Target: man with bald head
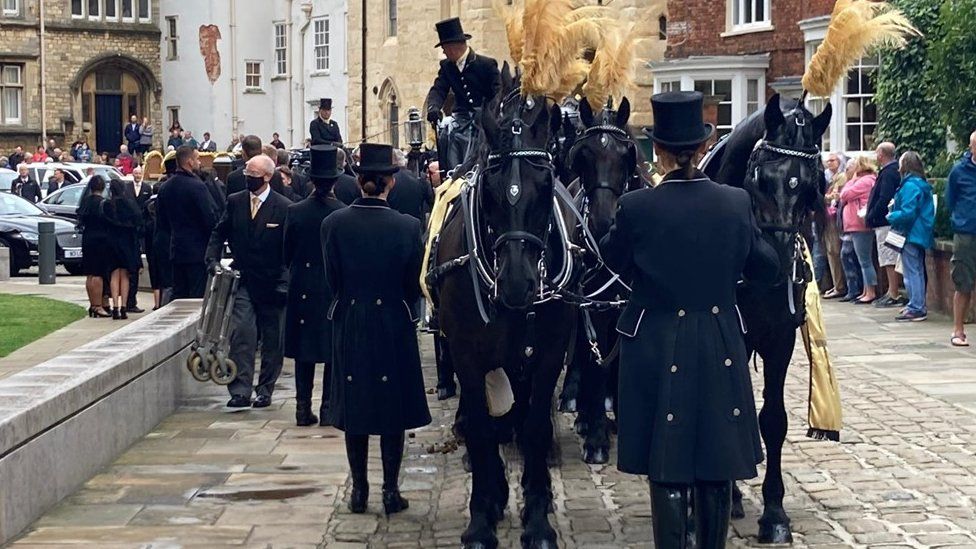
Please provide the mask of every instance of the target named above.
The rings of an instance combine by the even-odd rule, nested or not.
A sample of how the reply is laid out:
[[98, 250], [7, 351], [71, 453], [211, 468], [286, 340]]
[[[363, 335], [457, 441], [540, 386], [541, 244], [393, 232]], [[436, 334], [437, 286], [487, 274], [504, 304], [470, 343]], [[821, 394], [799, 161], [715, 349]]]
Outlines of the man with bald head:
[[890, 225], [887, 219], [889, 205], [894, 198], [901, 184], [896, 146], [890, 142], [883, 142], [877, 147], [876, 154], [877, 164], [880, 168], [875, 185], [870, 195], [865, 219], [867, 226], [874, 229], [879, 265], [885, 273], [888, 284], [887, 294], [879, 299], [875, 305], [881, 308], [887, 308], [905, 305], [907, 301], [900, 296], [902, 277], [895, 271], [899, 253], [884, 244], [890, 229]]
[[[243, 171], [245, 190], [228, 195], [226, 208], [212, 233], [206, 255], [209, 268], [213, 269], [220, 260], [225, 243], [229, 245], [234, 258], [232, 266], [241, 273], [241, 281], [233, 308], [230, 357], [238, 366], [238, 376], [228, 387], [231, 397], [227, 405], [228, 410], [241, 410], [249, 407], [264, 408], [270, 405], [274, 386], [282, 367], [282, 337], [283, 315], [287, 294], [287, 273], [283, 258], [283, 236], [289, 200], [271, 189], [271, 181], [275, 174], [275, 162], [269, 157], [259, 153], [248, 160]], [[256, 342], [261, 339], [261, 370], [257, 385], [253, 385], [255, 366]], [[257, 396], [252, 405], [251, 394], [255, 392]]]
[[953, 346], [963, 347], [970, 346], [965, 332], [964, 323], [970, 309], [974, 289], [976, 289], [976, 131], [970, 137], [969, 148], [950, 173], [945, 198], [951, 217], [954, 234], [954, 252], [951, 261], [951, 273], [955, 289], [953, 304], [954, 330], [951, 342]]

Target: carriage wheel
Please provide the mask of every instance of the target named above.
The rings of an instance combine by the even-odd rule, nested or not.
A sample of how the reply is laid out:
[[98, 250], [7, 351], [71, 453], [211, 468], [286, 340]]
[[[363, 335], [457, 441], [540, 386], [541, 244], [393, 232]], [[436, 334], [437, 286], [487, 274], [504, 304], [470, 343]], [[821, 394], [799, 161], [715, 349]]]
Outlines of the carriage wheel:
[[209, 373], [213, 381], [218, 385], [226, 386], [236, 379], [238, 370], [235, 362], [229, 358], [222, 360], [218, 360], [214, 355], [209, 355], [210, 368]]
[[211, 380], [211, 375], [200, 354], [194, 350], [191, 353], [187, 359], [187, 367], [194, 379], [200, 382], [206, 382]]

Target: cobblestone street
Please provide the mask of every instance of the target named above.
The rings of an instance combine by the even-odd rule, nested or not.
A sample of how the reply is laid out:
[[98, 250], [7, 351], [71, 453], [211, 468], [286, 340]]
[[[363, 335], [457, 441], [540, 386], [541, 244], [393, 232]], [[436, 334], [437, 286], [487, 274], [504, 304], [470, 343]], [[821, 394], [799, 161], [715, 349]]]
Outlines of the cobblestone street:
[[[211, 547], [229, 545], [256, 547], [456, 547], [465, 524], [469, 481], [461, 466], [461, 454], [428, 453], [430, 448], [448, 439], [456, 400], [441, 404], [429, 395], [435, 422], [408, 439], [403, 488], [411, 509], [388, 520], [381, 515], [378, 441], [371, 448], [372, 497], [368, 515], [352, 515], [346, 509], [349, 487], [341, 433], [331, 429], [294, 427], [293, 379], [288, 366], [271, 410], [226, 414], [218, 411], [227, 397], [215, 388], [214, 397], [181, 409], [36, 524], [13, 547], [49, 547], [73, 544], [94, 547]], [[786, 507], [791, 514], [797, 547], [976, 547], [976, 354], [948, 346], [950, 327], [942, 320], [907, 325], [890, 322], [895, 313], [834, 303], [826, 305], [831, 354], [838, 369], [846, 421], [840, 444], [806, 439], [807, 369], [799, 352], [786, 388], [791, 426], [784, 456], [787, 492]], [[648, 487], [642, 479], [617, 472], [614, 466], [586, 466], [581, 462], [571, 416], [560, 415], [558, 431], [561, 464], [553, 470], [556, 510], [553, 520], [563, 547], [651, 547]], [[747, 518], [736, 522], [730, 546], [752, 546], [761, 508], [758, 479], [744, 486]], [[499, 530], [502, 547], [518, 547], [518, 509], [511, 506]], [[506, 451], [513, 502], [517, 503], [519, 466], [512, 450]], [[424, 352], [429, 386], [433, 386], [432, 352], [425, 337]]]

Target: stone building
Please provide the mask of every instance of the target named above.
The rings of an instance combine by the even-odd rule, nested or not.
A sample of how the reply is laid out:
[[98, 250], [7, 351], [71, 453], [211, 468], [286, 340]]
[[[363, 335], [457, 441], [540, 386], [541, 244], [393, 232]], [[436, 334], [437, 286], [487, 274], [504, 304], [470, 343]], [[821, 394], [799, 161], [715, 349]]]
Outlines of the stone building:
[[130, 114], [150, 117], [159, 127], [161, 120], [158, 9], [156, 0], [47, 0], [43, 2], [43, 37], [40, 0], [4, 0], [0, 12], [0, 151], [7, 152], [16, 145], [33, 148], [42, 142], [44, 133], [60, 144], [86, 138], [93, 149], [115, 153], [122, 142], [122, 130]]
[[315, 117], [320, 97], [332, 97], [336, 106], [333, 116], [346, 136], [346, 0], [194, 0], [192, 9], [187, 9], [188, 0], [160, 0], [160, 15], [164, 121], [167, 129], [177, 122], [201, 141], [203, 132], [209, 132], [221, 150], [227, 148], [234, 134], [255, 134], [268, 142], [276, 131], [286, 146], [300, 147], [307, 136], [309, 122]]
[[[366, 134], [373, 141], [381, 141], [405, 147], [405, 136], [401, 124], [406, 120], [408, 108], [415, 107], [425, 112], [424, 101], [437, 72], [442, 54], [434, 45], [438, 42], [434, 24], [439, 20], [454, 16], [460, 16], [466, 32], [473, 35], [470, 45], [475, 50], [502, 61], [509, 58], [503, 23], [494, 11], [493, 0], [374, 0], [368, 4], [366, 107]], [[635, 88], [630, 94], [633, 111], [632, 124], [651, 124], [649, 99], [652, 91], [653, 80], [649, 72], [642, 68], [650, 61], [662, 59], [665, 53], [666, 0], [590, 0], [592, 4], [602, 3], [610, 7], [621, 20], [633, 23], [638, 34]], [[349, 2], [348, 111], [349, 135], [353, 140], [362, 138], [362, 115], [361, 2]]]
[[[665, 61], [650, 63], [656, 92], [677, 89], [702, 91], [717, 101], [717, 124], [720, 134], [729, 132], [733, 126], [761, 107], [772, 93], [779, 92], [796, 99], [802, 93], [800, 80], [807, 64], [825, 36], [835, 0], [670, 0], [669, 5], [668, 47]], [[828, 98], [808, 98], [808, 107], [818, 114], [827, 102], [832, 104], [834, 112], [832, 123], [824, 139], [823, 150], [844, 152], [851, 154], [873, 151], [878, 115], [873, 99], [874, 87], [871, 76], [878, 64], [878, 57], [872, 56], [863, 59]]]

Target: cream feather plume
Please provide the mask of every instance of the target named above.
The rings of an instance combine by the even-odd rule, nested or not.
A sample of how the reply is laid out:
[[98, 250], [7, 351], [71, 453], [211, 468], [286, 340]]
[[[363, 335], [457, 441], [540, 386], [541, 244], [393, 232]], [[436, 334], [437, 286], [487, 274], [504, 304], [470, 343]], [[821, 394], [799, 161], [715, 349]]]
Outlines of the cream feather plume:
[[615, 97], [619, 102], [633, 84], [636, 34], [632, 26], [628, 31], [609, 34], [602, 47], [597, 50], [592, 64], [588, 73], [587, 80], [583, 87], [583, 94], [589, 102], [591, 107], [596, 110], [602, 109], [610, 97]]
[[837, 0], [826, 36], [813, 57], [802, 79], [803, 89], [815, 96], [822, 97], [829, 96], [837, 84], [857, 61], [876, 47], [903, 47], [910, 36], [922, 35], [901, 11], [893, 8], [887, 2], [871, 0]]

